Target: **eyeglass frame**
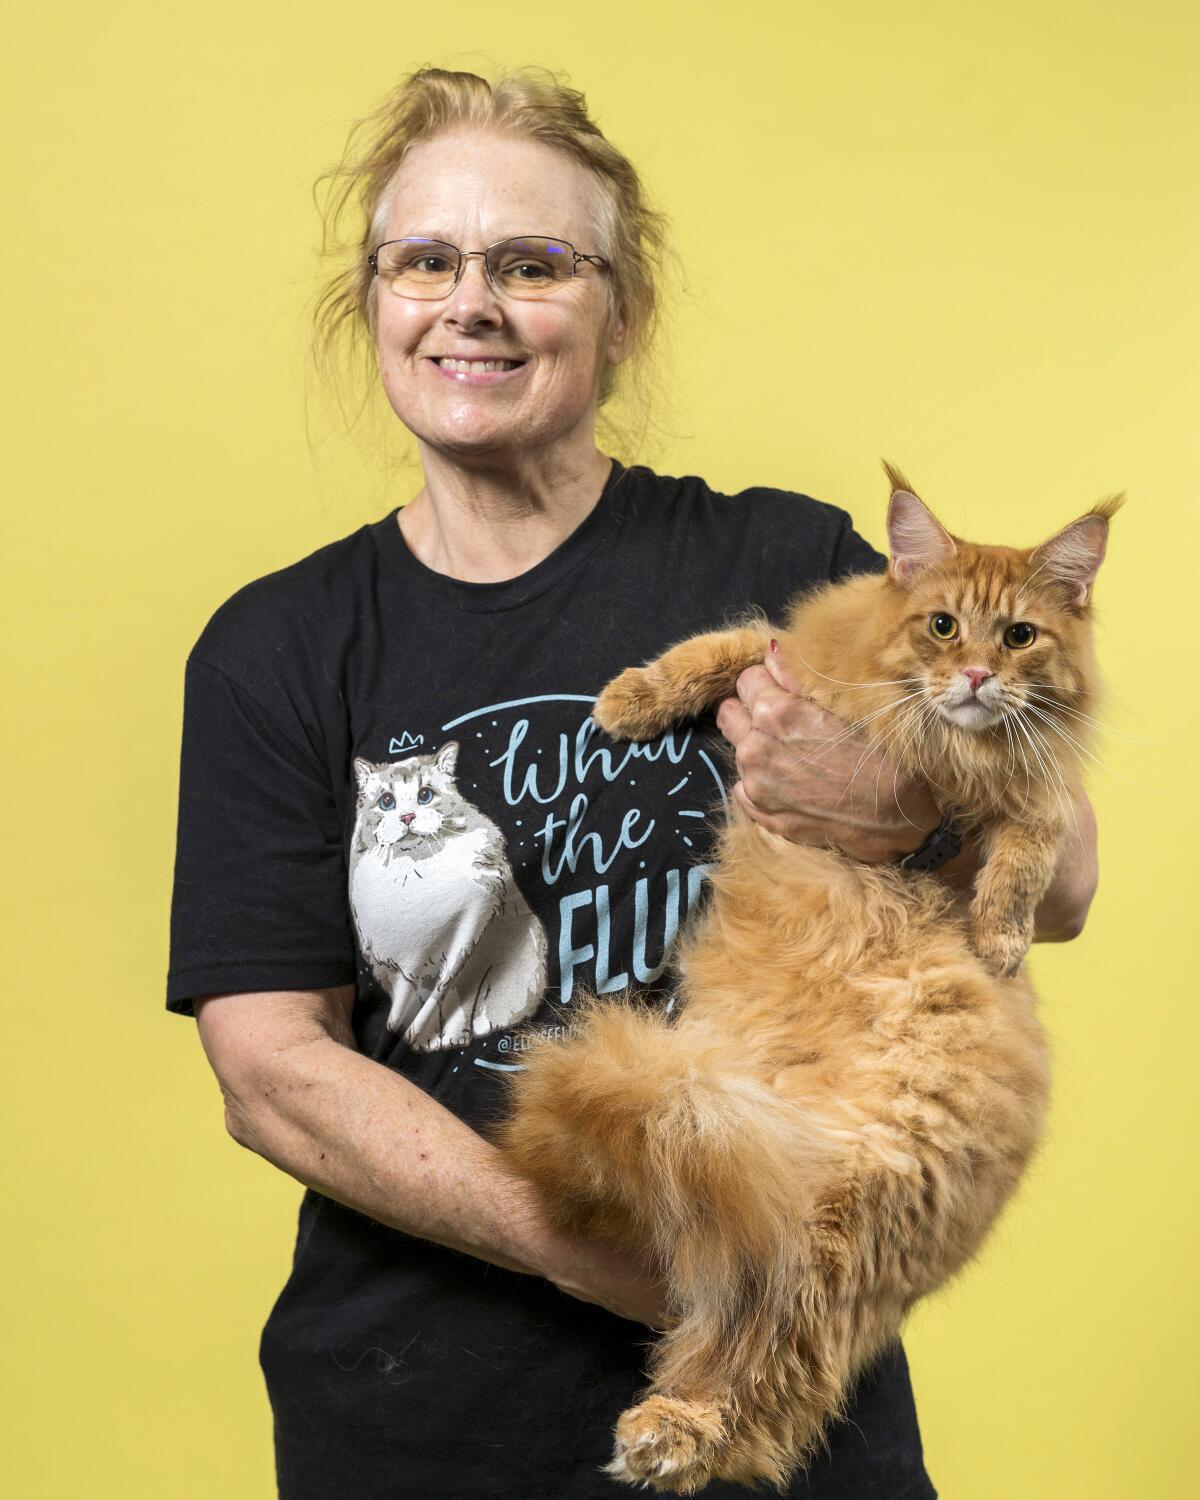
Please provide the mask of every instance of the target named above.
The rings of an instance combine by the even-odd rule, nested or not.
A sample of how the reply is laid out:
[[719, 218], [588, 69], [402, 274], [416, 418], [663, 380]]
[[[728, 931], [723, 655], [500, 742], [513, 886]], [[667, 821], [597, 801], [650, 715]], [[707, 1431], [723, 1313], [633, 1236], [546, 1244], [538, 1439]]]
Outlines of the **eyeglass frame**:
[[[449, 242], [431, 237], [411, 235], [380, 243], [367, 257], [375, 278], [379, 277], [378, 254], [387, 244], [426, 240], [429, 244], [442, 245], [453, 250], [458, 257], [458, 264], [453, 281], [445, 292], [436, 297], [414, 297], [402, 292], [395, 295], [409, 296], [409, 300], [438, 301], [451, 296], [461, 281], [467, 259], [478, 256], [484, 259], [484, 269], [489, 283], [497, 294], [513, 296], [497, 283], [487, 258], [491, 250], [515, 240], [530, 239], [542, 239], [566, 246], [572, 253], [571, 280], [578, 274], [577, 267], [582, 262], [593, 263], [609, 271], [611, 264], [601, 256], [581, 253], [569, 242], [556, 236], [532, 235], [509, 236], [480, 251], [467, 252]], [[543, 296], [556, 289], [552, 287], [537, 296]], [[518, 296], [516, 300], [536, 300], [536, 298], [522, 299]]]

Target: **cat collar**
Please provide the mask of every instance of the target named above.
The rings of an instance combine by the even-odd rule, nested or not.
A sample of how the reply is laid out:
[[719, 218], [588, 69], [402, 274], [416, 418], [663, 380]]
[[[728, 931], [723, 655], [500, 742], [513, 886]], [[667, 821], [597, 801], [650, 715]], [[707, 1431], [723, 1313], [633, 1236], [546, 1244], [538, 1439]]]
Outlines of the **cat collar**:
[[925, 872], [936, 870], [959, 854], [962, 846], [962, 837], [951, 817], [944, 815], [940, 824], [928, 836], [918, 848], [896, 861], [904, 869]]

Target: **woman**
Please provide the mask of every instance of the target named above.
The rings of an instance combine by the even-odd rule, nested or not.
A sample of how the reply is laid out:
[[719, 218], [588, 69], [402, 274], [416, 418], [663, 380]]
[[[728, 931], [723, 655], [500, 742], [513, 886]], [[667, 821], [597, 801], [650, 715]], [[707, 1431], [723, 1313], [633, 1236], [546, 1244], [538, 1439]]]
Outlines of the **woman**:
[[[589, 122], [582, 97], [531, 71], [498, 82], [426, 69], [405, 81], [374, 120], [368, 150], [349, 170], [367, 209], [361, 256], [323, 304], [328, 325], [349, 314], [369, 332], [390, 406], [416, 439], [425, 482], [410, 504], [235, 594], [210, 620], [188, 660], [168, 1007], [195, 1014], [234, 1138], [306, 1184], [292, 1273], [264, 1329], [261, 1356], [274, 1412], [279, 1491], [285, 1500], [324, 1496], [592, 1497], [619, 1492], [603, 1473], [615, 1418], [633, 1397], [663, 1290], [632, 1256], [557, 1233], [475, 1129], [502, 1109], [504, 1072], [518, 1065], [523, 1024], [564, 1025], [579, 991], [656, 990], [675, 931], [701, 893], [708, 814], [726, 793], [714, 732], [692, 728], [639, 748], [607, 743], [587, 716], [595, 691], [619, 670], [752, 604], [775, 616], [803, 583], [884, 565], [837, 510], [796, 495], [756, 489], [733, 498], [610, 460], [595, 445], [596, 409], [651, 331], [660, 229], [630, 165]], [[891, 805], [873, 793], [895, 773], [850, 742], [813, 761], [831, 723], [792, 693], [773, 662], [747, 673], [717, 722], [737, 750], [736, 796], [763, 825], [796, 840], [834, 839], [863, 859], [896, 859], [916, 849], [939, 820], [929, 789], [897, 780]], [[794, 1494], [930, 1496], [903, 1356], [896, 1345], [859, 1384], [853, 1408]], [[1042, 936], [1068, 936], [1080, 926], [1095, 876], [1090, 854], [1065, 861], [1039, 917]], [[870, 796], [846, 795], [856, 770]]]

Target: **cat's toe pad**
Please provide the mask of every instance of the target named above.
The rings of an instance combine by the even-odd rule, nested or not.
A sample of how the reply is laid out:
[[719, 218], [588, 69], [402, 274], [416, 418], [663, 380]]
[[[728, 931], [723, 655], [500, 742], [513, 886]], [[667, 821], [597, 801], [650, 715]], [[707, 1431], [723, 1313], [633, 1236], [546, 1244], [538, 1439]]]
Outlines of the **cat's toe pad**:
[[653, 738], [664, 730], [670, 722], [669, 712], [664, 708], [660, 692], [646, 668], [634, 667], [626, 670], [608, 684], [597, 698], [591, 717], [605, 732], [617, 739], [642, 740]]
[[621, 1415], [617, 1423], [615, 1455], [606, 1471], [618, 1480], [688, 1495], [705, 1486], [712, 1477], [714, 1461], [725, 1440], [725, 1429], [718, 1408], [707, 1404], [654, 1395]]

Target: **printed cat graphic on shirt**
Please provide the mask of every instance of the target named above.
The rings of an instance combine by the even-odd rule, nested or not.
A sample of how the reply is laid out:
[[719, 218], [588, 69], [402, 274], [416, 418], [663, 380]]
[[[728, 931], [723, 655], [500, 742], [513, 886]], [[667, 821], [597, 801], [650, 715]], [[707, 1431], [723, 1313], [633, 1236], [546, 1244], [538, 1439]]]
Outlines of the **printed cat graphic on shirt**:
[[520, 891], [506, 857], [502, 830], [460, 793], [454, 776], [459, 746], [450, 741], [434, 753], [378, 765], [356, 757], [357, 815], [349, 862], [350, 904], [361, 950], [391, 1002], [386, 1026], [418, 1050], [436, 1050], [463, 1045], [528, 1018], [538, 1006], [546, 983], [546, 937]]

